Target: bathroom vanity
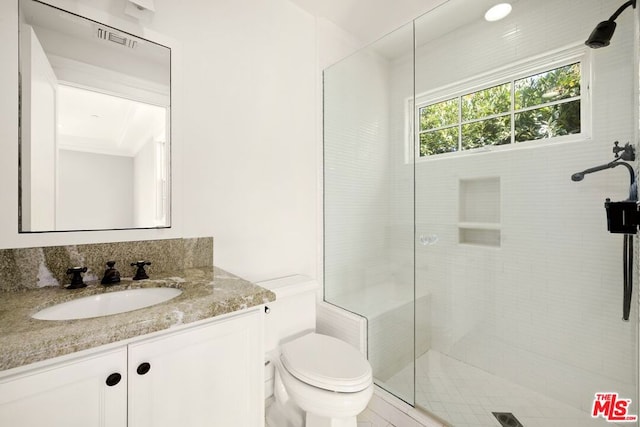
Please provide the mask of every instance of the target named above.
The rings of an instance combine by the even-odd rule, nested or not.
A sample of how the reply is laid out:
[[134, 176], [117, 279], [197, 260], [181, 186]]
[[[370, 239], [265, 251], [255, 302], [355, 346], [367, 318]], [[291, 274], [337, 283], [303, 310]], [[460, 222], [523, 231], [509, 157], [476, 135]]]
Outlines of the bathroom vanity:
[[[213, 238], [180, 239], [180, 221], [171, 215], [179, 211], [172, 192], [176, 187], [171, 166], [182, 161], [171, 156], [180, 143], [172, 126], [172, 98], [180, 73], [173, 56], [180, 43], [137, 22], [91, 5], [64, 0], [21, 0], [2, 9], [8, 23], [13, 16], [18, 46], [19, 135], [16, 228], [20, 233], [78, 232], [59, 239], [64, 242], [95, 242], [82, 245], [46, 246], [58, 241], [57, 236], [19, 238], [16, 249], [0, 249], [0, 426], [24, 427], [163, 426], [259, 426], [263, 424], [264, 393], [263, 304], [276, 299], [272, 292], [213, 267]], [[41, 320], [31, 317], [43, 309], [80, 298], [146, 288], [178, 288], [183, 292], [166, 302], [117, 314], [74, 320]], [[118, 268], [123, 280], [107, 287], [99, 284], [106, 264]], [[148, 265], [149, 280], [131, 280], [135, 263]], [[76, 278], [78, 289], [67, 289], [69, 270], [85, 276]], [[89, 234], [96, 230], [111, 230], [101, 234]], [[25, 249], [24, 244], [44, 245]]]
[[[143, 281], [139, 284], [126, 280], [120, 287], [169, 286], [182, 288], [182, 294], [166, 302], [146, 308], [114, 315], [80, 320], [46, 321], [30, 318], [43, 306], [69, 299], [70, 291], [62, 288], [38, 289], [3, 293], [0, 299], [0, 310], [3, 320], [0, 331], [0, 426], [145, 426], [152, 427], [217, 425], [240, 426], [260, 426], [263, 422], [263, 304], [276, 299], [273, 293], [217, 268], [185, 269], [185, 277]], [[80, 292], [94, 292], [91, 285]]]

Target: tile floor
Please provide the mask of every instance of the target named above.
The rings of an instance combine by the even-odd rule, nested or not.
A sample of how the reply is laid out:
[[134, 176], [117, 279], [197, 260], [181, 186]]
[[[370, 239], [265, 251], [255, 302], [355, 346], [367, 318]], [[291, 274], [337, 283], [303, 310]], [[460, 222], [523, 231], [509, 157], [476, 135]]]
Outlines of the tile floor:
[[[627, 427], [637, 427], [637, 423], [612, 424], [602, 419], [592, 419], [589, 414], [506, 380], [432, 350], [416, 360], [416, 404], [456, 427], [501, 427], [491, 412], [512, 412], [524, 427], [590, 427], [623, 425]], [[385, 383], [392, 389], [407, 389], [407, 383], [413, 381], [413, 366], [408, 366]], [[375, 427], [389, 425], [376, 420], [369, 425]], [[368, 414], [364, 414], [363, 422], [367, 421]]]
[[[368, 407], [357, 417], [357, 427], [444, 427], [441, 423], [433, 420], [422, 411], [416, 417], [422, 421], [417, 421], [414, 417], [416, 414], [411, 415], [407, 412], [416, 412], [415, 409], [405, 404], [399, 403], [398, 399], [388, 393], [376, 388], [374, 395], [369, 403]], [[265, 427], [289, 427], [270, 425], [265, 419]], [[267, 399], [267, 405], [271, 404], [273, 400]]]
[[[512, 412], [524, 427], [638, 427], [638, 423], [609, 423], [602, 419], [592, 419], [589, 414], [565, 404], [437, 352], [431, 350], [416, 360], [416, 403], [437, 417], [447, 421], [451, 427], [502, 427], [490, 412]], [[384, 391], [377, 390], [368, 407], [358, 417], [358, 427], [440, 427], [444, 425], [420, 411], [410, 407], [403, 409], [389, 403], [389, 397], [383, 399], [380, 395], [391, 396], [392, 400], [397, 400]], [[390, 389], [407, 390], [413, 381], [413, 366], [408, 366], [385, 383]]]
[[368, 408], [358, 416], [358, 420], [357, 427], [396, 427], [379, 414]]

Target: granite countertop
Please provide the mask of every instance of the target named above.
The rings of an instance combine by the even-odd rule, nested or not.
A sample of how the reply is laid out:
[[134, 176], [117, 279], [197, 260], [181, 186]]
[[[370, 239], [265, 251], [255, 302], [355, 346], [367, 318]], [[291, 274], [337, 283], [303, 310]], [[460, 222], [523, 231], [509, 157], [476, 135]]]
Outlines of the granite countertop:
[[[147, 334], [263, 304], [275, 300], [274, 293], [218, 268], [185, 269], [185, 277], [173, 277], [135, 281], [123, 278], [120, 284], [106, 287], [97, 283], [91, 283], [85, 288], [74, 290], [53, 287], [0, 293], [0, 371]], [[110, 292], [144, 287], [173, 287], [183, 289], [182, 294], [166, 302], [145, 308], [119, 314], [87, 319], [57, 321], [37, 320], [30, 317], [43, 308], [74, 299], [106, 292]]]

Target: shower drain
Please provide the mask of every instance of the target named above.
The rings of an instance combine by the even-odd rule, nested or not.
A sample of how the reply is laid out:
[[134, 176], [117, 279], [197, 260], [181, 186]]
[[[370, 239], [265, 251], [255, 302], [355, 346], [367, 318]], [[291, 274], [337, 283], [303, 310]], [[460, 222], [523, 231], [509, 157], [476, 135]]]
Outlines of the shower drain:
[[524, 427], [517, 419], [512, 413], [496, 412], [492, 412], [492, 413], [500, 423], [504, 427]]

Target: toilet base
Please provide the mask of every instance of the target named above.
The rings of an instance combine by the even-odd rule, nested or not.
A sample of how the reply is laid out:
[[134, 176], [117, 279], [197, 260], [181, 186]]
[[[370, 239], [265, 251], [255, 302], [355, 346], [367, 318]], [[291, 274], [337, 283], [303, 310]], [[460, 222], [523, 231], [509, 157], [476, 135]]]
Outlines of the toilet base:
[[321, 417], [307, 411], [306, 416], [306, 427], [357, 427], [357, 419], [355, 416], [337, 419], [338, 418], [331, 418]]
[[274, 399], [266, 409], [266, 422], [269, 427], [305, 427], [305, 416], [304, 412], [290, 401], [283, 405]]
[[355, 416], [337, 419], [324, 417], [308, 412], [303, 411], [290, 402], [283, 406], [274, 400], [266, 409], [266, 419], [268, 427], [357, 427], [357, 419]]

